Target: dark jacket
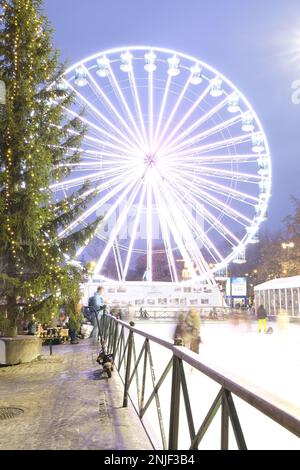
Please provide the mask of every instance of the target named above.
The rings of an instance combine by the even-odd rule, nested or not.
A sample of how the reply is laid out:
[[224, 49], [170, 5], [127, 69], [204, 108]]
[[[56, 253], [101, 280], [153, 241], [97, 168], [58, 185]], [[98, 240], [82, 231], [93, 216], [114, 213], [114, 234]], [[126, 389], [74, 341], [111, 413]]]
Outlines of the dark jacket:
[[259, 319], [263, 319], [267, 318], [267, 313], [264, 307], [262, 306], [260, 306], [257, 311], [257, 318]]

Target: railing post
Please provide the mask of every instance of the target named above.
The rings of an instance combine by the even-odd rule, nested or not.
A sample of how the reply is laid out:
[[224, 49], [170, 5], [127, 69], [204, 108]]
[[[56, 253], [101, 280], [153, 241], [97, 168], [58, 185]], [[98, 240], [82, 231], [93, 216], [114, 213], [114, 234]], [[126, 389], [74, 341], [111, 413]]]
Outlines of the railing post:
[[179, 419], [180, 409], [180, 374], [179, 359], [174, 354], [173, 357], [172, 383], [171, 392], [170, 416], [169, 427], [169, 443], [168, 450], [177, 450], [178, 448]]
[[223, 391], [221, 402], [221, 450], [228, 450], [229, 438], [228, 440], [229, 426], [229, 417], [228, 410], [226, 404], [226, 400], [224, 394], [225, 392]]
[[130, 329], [128, 341], [127, 364], [126, 365], [125, 381], [124, 390], [123, 407], [127, 407], [128, 403], [128, 397], [129, 381], [131, 368], [131, 364], [133, 345], [133, 333]]
[[114, 320], [115, 329], [114, 332], [113, 349], [113, 353], [112, 351], [113, 357], [114, 362], [116, 358], [117, 341], [118, 337], [118, 325], [117, 321]]
[[109, 354], [111, 350], [112, 339], [113, 331], [113, 322], [112, 318], [109, 318], [109, 322], [108, 335], [108, 341], [107, 350]]
[[110, 318], [103, 313], [104, 320], [103, 331], [103, 336], [105, 344], [106, 344], [108, 336], [109, 319]]

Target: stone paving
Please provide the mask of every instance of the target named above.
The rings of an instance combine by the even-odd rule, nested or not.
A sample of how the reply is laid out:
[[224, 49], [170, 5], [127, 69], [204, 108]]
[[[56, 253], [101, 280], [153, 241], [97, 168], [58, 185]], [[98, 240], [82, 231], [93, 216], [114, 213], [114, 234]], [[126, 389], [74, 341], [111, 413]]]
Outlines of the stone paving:
[[126, 408], [122, 407], [123, 386], [115, 370], [111, 379], [107, 379], [105, 374], [100, 373], [100, 366], [96, 363], [97, 349], [92, 345], [91, 340], [84, 340], [77, 345], [53, 346], [53, 356], [49, 356], [49, 347], [44, 348], [42, 358], [29, 364], [22, 364], [18, 366], [0, 368], [0, 407], [15, 407], [23, 409], [24, 413], [11, 419], [0, 420], [0, 449], [23, 450], [27, 449], [74, 450], [82, 449], [101, 450], [121, 450], [152, 449], [146, 434], [131, 404]]

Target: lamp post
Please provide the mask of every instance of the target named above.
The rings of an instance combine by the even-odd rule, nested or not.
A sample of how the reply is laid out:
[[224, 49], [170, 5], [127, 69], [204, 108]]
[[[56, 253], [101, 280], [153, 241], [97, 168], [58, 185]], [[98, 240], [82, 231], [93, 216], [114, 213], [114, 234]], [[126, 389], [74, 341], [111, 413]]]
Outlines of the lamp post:
[[286, 243], [284, 241], [281, 245], [284, 250], [287, 249], [287, 254], [289, 259], [289, 252], [292, 247], [293, 249], [295, 245], [294, 242], [290, 242]]
[[294, 248], [295, 245], [294, 242], [287, 242], [289, 243], [283, 242], [281, 245], [284, 250], [287, 250], [287, 268], [284, 272], [284, 274], [286, 274], [288, 270], [289, 266], [290, 254], [290, 249]]

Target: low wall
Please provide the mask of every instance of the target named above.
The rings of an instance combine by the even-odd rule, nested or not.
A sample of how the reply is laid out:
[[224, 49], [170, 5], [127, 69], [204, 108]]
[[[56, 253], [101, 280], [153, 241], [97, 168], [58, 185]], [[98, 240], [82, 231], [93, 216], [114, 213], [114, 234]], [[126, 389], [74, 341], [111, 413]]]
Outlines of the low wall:
[[18, 336], [13, 338], [5, 337], [0, 337], [0, 365], [14, 365], [22, 363], [27, 363], [32, 361], [37, 358], [41, 354], [42, 348], [42, 341], [40, 338], [33, 336]]

